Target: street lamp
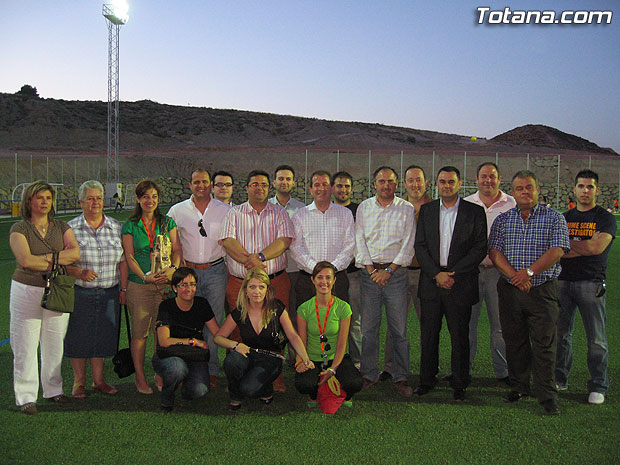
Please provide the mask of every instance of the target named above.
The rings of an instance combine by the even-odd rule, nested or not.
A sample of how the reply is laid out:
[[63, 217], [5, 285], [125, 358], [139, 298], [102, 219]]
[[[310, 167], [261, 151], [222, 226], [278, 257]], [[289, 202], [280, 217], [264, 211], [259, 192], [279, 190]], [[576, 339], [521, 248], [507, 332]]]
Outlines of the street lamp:
[[[117, 186], [119, 181], [119, 171], [118, 156], [119, 140], [118, 136], [119, 132], [119, 38], [120, 26], [126, 23], [129, 19], [128, 12], [128, 3], [124, 0], [114, 0], [110, 3], [103, 4], [102, 14], [108, 21], [108, 114], [107, 137], [107, 179], [108, 183], [114, 182]], [[112, 190], [116, 192], [117, 188]]]

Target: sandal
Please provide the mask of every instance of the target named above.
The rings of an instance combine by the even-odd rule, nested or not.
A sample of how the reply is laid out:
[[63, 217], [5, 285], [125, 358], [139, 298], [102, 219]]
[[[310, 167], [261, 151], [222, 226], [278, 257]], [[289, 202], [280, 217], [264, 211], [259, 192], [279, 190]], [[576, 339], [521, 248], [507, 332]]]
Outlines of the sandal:
[[260, 401], [265, 405], [269, 405], [273, 400], [273, 396], [268, 396], [270, 397], [260, 398]]
[[239, 401], [239, 403], [231, 401], [229, 404], [229, 410], [234, 411], [238, 410], [241, 408], [241, 404]]
[[97, 391], [103, 393], [101, 394], [109, 395], [113, 395], [117, 394], [118, 390], [114, 387], [108, 384], [105, 381], [98, 385], [97, 385], [93, 383], [92, 387], [94, 391]]
[[78, 399], [85, 399], [86, 395], [85, 386], [83, 385], [78, 384], [74, 384], [72, 388], [72, 397]]

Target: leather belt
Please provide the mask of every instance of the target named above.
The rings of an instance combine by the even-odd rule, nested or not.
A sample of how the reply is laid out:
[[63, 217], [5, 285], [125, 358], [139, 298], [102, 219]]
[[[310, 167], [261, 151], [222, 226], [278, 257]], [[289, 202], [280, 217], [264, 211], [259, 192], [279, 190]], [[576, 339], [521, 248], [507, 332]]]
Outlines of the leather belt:
[[196, 269], [207, 269], [215, 266], [225, 261], [223, 257], [219, 259], [212, 262], [202, 264], [196, 263], [191, 262], [186, 260], [185, 261], [186, 266]]
[[419, 270], [422, 268], [418, 266], [408, 266], [407, 269], [412, 270]]
[[[299, 270], [299, 273], [305, 276], [312, 277], [312, 274], [307, 272], [304, 270]], [[345, 273], [346, 270], [340, 270], [342, 271], [338, 271], [334, 274], [337, 276], [339, 274]]]
[[[285, 270], [284, 269], [272, 274], [268, 275], [269, 279], [271, 280], [285, 272]], [[241, 278], [233, 275], [228, 275], [231, 277], [237, 279], [242, 280], [245, 278]]]
[[484, 265], [480, 264], [479, 267], [480, 268], [484, 269], [488, 269], [495, 268], [495, 266], [493, 265]]
[[378, 270], [383, 270], [387, 268], [387, 267], [391, 265], [391, 263], [383, 263], [385, 264], [377, 263], [373, 263], [372, 267]]

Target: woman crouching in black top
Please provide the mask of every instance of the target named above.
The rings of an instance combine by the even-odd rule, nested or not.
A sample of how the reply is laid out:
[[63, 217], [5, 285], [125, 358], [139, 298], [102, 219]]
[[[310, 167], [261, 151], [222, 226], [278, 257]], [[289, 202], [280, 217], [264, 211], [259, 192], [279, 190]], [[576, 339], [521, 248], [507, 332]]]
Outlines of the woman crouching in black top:
[[[273, 399], [273, 382], [279, 375], [282, 369], [281, 349], [286, 342], [285, 335], [301, 359], [306, 370], [315, 367], [309, 359], [304, 344], [294, 328], [283, 303], [275, 298], [275, 292], [265, 271], [259, 267], [249, 271], [242, 283], [237, 300], [237, 308], [230, 313], [213, 340], [220, 346], [231, 350], [224, 360], [223, 367], [227, 377], [230, 396], [230, 410], [240, 409], [242, 397], [259, 398], [265, 404], [269, 404]], [[242, 342], [236, 342], [227, 338], [235, 328], [239, 328]]]
[[208, 369], [209, 353], [207, 342], [202, 339], [202, 331], [205, 325], [214, 336], [219, 328], [209, 303], [205, 298], [195, 296], [197, 281], [195, 270], [187, 267], [181, 267], [173, 273], [171, 281], [172, 288], [177, 294], [176, 298], [167, 299], [160, 304], [156, 323], [157, 349], [152, 360], [154, 371], [163, 378], [163, 387], [161, 393], [161, 407], [164, 412], [169, 412], [173, 409], [175, 391], [182, 381], [182, 397], [188, 399], [203, 397], [208, 392], [209, 380], [209, 373]]

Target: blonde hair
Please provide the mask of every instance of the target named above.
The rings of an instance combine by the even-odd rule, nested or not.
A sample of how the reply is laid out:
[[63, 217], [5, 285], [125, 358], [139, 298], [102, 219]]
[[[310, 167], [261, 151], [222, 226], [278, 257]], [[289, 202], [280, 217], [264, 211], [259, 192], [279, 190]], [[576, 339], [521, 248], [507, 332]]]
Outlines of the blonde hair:
[[237, 298], [236, 305], [241, 314], [241, 321], [245, 323], [249, 306], [249, 300], [247, 296], [247, 288], [248, 284], [251, 279], [257, 279], [268, 287], [263, 304], [261, 314], [261, 327], [266, 328], [271, 320], [276, 315], [275, 294], [275, 289], [271, 286], [269, 277], [263, 269], [259, 268], [254, 268], [248, 272], [243, 281]]
[[32, 183], [23, 191], [20, 209], [21, 216], [25, 219], [30, 220], [32, 215], [32, 211], [30, 203], [33, 197], [40, 192], [50, 191], [52, 198], [52, 205], [49, 213], [48, 214], [48, 220], [52, 219], [55, 213], [54, 206], [56, 195], [55, 189], [48, 183], [41, 180], [37, 180]]

